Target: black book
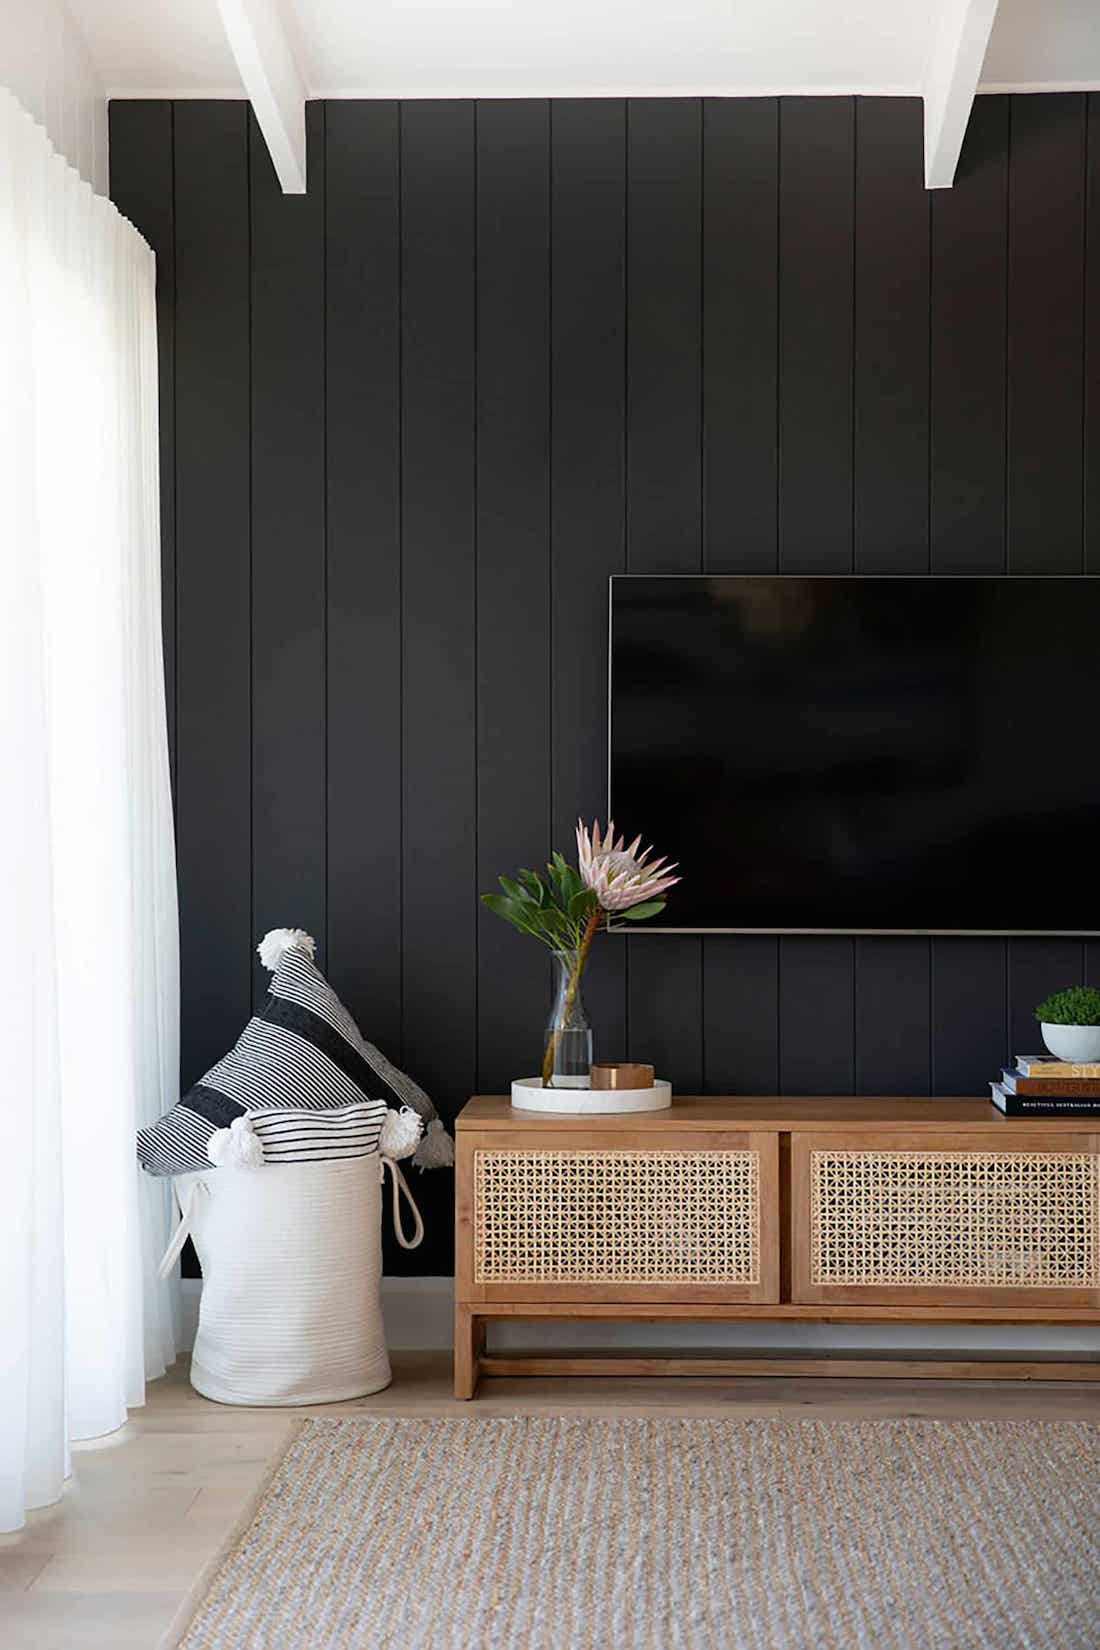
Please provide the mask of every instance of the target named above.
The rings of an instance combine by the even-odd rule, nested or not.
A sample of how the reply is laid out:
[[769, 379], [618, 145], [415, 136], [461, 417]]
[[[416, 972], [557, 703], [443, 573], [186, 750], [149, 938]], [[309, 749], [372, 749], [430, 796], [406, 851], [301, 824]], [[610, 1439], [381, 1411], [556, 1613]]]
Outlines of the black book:
[[1007, 1116], [1022, 1117], [1063, 1116], [1100, 1117], [1100, 1100], [1094, 1097], [1060, 1099], [1047, 1096], [1031, 1096], [1009, 1093], [1001, 1083], [994, 1082], [990, 1084], [992, 1102]]

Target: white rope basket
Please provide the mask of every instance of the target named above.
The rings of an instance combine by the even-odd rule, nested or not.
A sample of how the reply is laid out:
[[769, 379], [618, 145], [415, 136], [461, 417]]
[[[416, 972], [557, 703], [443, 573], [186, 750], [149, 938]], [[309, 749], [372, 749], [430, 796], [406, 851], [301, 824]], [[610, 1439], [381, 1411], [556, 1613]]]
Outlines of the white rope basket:
[[[220, 1168], [177, 1177], [174, 1183], [182, 1217], [160, 1267], [163, 1274], [173, 1265], [188, 1235], [194, 1240], [204, 1279], [191, 1371], [191, 1383], [204, 1397], [232, 1405], [287, 1405], [335, 1402], [380, 1390], [391, 1382], [380, 1300], [382, 1178], [391, 1171], [395, 1231], [403, 1247], [414, 1248], [424, 1233], [419, 1214], [397, 1163], [373, 1153], [353, 1159], [265, 1165], [259, 1168]], [[406, 1238], [399, 1220], [399, 1196], [405, 1196], [414, 1216], [414, 1236]]]

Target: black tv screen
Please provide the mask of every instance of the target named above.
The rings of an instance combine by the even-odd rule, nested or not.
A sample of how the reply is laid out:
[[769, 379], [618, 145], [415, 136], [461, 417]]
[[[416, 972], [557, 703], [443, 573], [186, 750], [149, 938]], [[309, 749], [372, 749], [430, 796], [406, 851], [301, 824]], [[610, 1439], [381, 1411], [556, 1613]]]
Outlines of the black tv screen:
[[637, 930], [1040, 934], [1100, 932], [1096, 863], [1100, 840], [1100, 578], [621, 576], [611, 579], [610, 809], [617, 826], [677, 860], [683, 877], [662, 914]]

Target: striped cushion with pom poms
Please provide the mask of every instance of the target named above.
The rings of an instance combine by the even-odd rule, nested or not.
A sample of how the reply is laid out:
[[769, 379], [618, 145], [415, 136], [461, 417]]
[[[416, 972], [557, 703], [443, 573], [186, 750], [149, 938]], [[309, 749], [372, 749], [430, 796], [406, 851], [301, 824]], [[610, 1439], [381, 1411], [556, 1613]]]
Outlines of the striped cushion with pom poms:
[[453, 1144], [427, 1095], [369, 1043], [314, 962], [315, 941], [300, 929], [277, 929], [265, 935], [258, 948], [262, 964], [273, 972], [265, 1009], [251, 1019], [234, 1047], [156, 1124], [138, 1131], [137, 1150], [142, 1167], [154, 1175], [177, 1175], [209, 1167], [208, 1145], [216, 1132], [231, 1129], [235, 1119], [262, 1109], [328, 1112], [376, 1101], [376, 1128], [402, 1132], [398, 1119], [403, 1108], [417, 1115], [417, 1133], [424, 1129], [412, 1161], [422, 1168], [453, 1163]]
[[214, 1167], [254, 1168], [274, 1164], [341, 1160], [379, 1153], [395, 1161], [413, 1155], [422, 1135], [423, 1121], [409, 1106], [393, 1111], [382, 1100], [362, 1102], [335, 1110], [316, 1111], [288, 1107], [260, 1108], [237, 1117], [229, 1128], [216, 1131], [207, 1143], [207, 1157]]

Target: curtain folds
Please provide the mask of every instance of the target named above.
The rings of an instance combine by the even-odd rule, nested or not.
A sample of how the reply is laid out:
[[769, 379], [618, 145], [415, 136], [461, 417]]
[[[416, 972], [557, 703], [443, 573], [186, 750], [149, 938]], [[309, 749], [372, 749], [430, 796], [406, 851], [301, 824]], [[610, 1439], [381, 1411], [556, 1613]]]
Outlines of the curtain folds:
[[154, 1265], [168, 1229], [167, 1186], [138, 1175], [133, 1131], [165, 1110], [178, 1094], [178, 950], [175, 872], [161, 651], [154, 259], [138, 233], [70, 168], [10, 93], [0, 90], [0, 835], [3, 936], [0, 955], [0, 1530], [18, 1528], [25, 1510], [57, 1499], [68, 1471], [68, 1443], [114, 1431], [175, 1356], [179, 1285], [157, 1282]]

